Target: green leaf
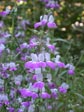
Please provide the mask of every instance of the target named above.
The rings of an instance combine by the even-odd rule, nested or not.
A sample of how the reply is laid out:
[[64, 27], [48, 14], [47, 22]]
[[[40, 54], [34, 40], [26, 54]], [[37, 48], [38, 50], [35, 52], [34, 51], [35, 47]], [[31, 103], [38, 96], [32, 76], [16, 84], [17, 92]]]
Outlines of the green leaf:
[[76, 95], [80, 98], [84, 100], [84, 96], [78, 93], [75, 93], [75, 95]]

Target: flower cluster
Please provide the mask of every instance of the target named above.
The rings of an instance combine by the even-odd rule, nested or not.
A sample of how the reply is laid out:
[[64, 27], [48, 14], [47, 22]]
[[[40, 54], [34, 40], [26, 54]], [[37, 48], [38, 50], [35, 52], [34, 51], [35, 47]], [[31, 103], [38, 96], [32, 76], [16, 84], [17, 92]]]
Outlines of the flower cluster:
[[47, 16], [49, 15], [45, 15], [40, 17], [40, 22], [38, 22], [34, 24], [34, 28], [37, 28], [41, 26], [43, 27], [47, 25], [48, 28], [56, 28], [57, 26], [55, 22], [54, 21], [54, 17], [51, 15]]
[[45, 3], [46, 8], [56, 8], [56, 9], [60, 7], [60, 4], [59, 6], [58, 1], [52, 0], [39, 0]]
[[[12, 29], [9, 34], [8, 30], [5, 30], [5, 25], [3, 21], [0, 21], [0, 61], [1, 59], [0, 66], [0, 109], [4, 107], [8, 112], [39, 112], [39, 111], [43, 112], [43, 109], [47, 109], [51, 110], [53, 108], [54, 104], [59, 98], [62, 95], [67, 93], [69, 88], [69, 84], [66, 83], [66, 80], [60, 80], [61, 73], [63, 73], [66, 75], [70, 75], [71, 78], [74, 74], [75, 72], [75, 68], [72, 63], [66, 63], [63, 61], [58, 48], [55, 42], [52, 42], [49, 30], [53, 29], [58, 27], [54, 21], [54, 19], [53, 14], [44, 15], [40, 17], [40, 22], [36, 22], [33, 26], [35, 27], [32, 30], [32, 36], [29, 40], [28, 36], [26, 39], [26, 34], [29, 33], [28, 27], [31, 26], [30, 22], [26, 19], [19, 19], [19, 16], [15, 18], [17, 19], [15, 26], [14, 27], [14, 22], [12, 19]], [[60, 6], [53, 0], [44, 0], [42, 1], [46, 3], [46, 7], [51, 8], [57, 8]], [[2, 18], [8, 16], [6, 15], [10, 14], [6, 9], [6, 13], [5, 11], [0, 12], [0, 15]], [[42, 27], [44, 29], [39, 30], [38, 27]], [[27, 1], [25, 0], [17, 0], [18, 2], [23, 1]], [[44, 30], [47, 29], [47, 31]], [[59, 84], [58, 82], [59, 79]]]

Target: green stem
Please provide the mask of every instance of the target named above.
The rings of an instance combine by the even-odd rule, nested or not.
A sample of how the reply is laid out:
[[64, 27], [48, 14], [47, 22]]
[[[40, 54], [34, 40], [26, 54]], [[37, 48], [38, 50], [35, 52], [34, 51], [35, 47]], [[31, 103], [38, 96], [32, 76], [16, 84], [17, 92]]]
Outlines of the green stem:
[[82, 53], [80, 57], [75, 66], [76, 67], [77, 67], [82, 59], [84, 54]]

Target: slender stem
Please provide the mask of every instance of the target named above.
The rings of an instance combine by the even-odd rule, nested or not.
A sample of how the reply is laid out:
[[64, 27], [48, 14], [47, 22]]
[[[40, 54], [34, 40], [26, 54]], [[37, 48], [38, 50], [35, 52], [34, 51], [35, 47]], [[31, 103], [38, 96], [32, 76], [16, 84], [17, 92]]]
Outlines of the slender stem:
[[36, 106], [36, 112], [40, 112], [39, 106]]
[[82, 59], [84, 54], [82, 53], [80, 57], [75, 66], [76, 67], [77, 67]]
[[71, 41], [69, 46], [64, 57], [66, 57], [71, 47], [73, 41]]

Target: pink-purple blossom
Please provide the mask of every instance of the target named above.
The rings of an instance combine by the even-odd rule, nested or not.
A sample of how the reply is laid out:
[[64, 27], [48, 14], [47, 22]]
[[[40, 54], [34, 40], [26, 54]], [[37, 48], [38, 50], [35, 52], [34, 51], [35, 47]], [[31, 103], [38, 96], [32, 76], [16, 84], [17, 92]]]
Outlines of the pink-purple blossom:
[[46, 63], [48, 67], [52, 68], [50, 69], [55, 69], [56, 68], [56, 64], [55, 63], [51, 61], [47, 61]]
[[38, 81], [39, 82], [35, 82], [33, 85], [33, 87], [41, 90], [44, 86], [45, 85], [44, 82]]
[[40, 17], [40, 22], [35, 23], [34, 26], [35, 29], [41, 26], [42, 26], [42, 27], [47, 25], [48, 28], [56, 28], [57, 26], [55, 22], [54, 23], [54, 19], [52, 15], [51, 14], [48, 18], [48, 15], [45, 15]]
[[46, 99], [50, 98], [50, 94], [49, 94], [46, 92], [42, 92], [40, 95], [41, 98]]
[[32, 92], [29, 90], [25, 88], [21, 89], [20, 88], [20, 93], [23, 98], [30, 97], [32, 96]]
[[67, 93], [67, 91], [69, 87], [69, 85], [65, 83], [62, 83], [62, 84], [58, 89], [60, 93], [65, 93], [63, 94]]

